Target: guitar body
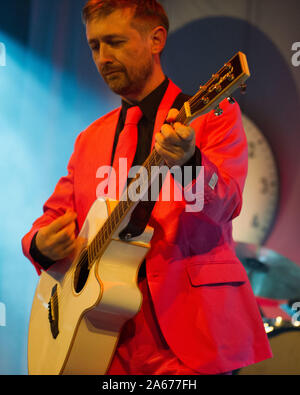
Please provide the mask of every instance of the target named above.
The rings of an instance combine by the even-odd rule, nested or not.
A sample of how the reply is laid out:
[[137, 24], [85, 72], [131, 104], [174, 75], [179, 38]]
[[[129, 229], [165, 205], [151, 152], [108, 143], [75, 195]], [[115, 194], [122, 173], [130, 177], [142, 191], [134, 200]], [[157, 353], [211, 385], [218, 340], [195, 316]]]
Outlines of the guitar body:
[[[118, 237], [119, 231], [112, 235], [104, 252], [95, 262], [89, 271], [82, 259], [87, 248], [82, 247], [72, 262], [62, 261], [57, 263], [41, 275], [35, 294], [31, 312], [28, 340], [28, 368], [29, 374], [44, 374], [48, 375], [69, 374], [105, 374], [108, 369], [116, 347], [120, 332], [125, 322], [137, 314], [141, 306], [142, 296], [137, 284], [138, 270], [150, 247], [150, 242], [153, 232], [152, 228], [147, 227], [144, 233], [128, 242], [121, 241]], [[91, 208], [80, 233], [79, 237], [85, 239], [87, 246], [102, 226], [117, 203], [109, 200], [97, 200]], [[126, 226], [130, 218], [130, 212], [122, 223], [119, 229]]]

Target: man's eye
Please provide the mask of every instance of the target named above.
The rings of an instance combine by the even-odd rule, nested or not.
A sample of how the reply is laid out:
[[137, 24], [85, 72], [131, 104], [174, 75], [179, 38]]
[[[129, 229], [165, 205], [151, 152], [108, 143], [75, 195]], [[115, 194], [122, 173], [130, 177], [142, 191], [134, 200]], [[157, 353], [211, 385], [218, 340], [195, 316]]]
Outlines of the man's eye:
[[116, 47], [121, 45], [125, 42], [122, 40], [119, 40], [115, 41], [111, 41], [110, 44], [111, 46]]

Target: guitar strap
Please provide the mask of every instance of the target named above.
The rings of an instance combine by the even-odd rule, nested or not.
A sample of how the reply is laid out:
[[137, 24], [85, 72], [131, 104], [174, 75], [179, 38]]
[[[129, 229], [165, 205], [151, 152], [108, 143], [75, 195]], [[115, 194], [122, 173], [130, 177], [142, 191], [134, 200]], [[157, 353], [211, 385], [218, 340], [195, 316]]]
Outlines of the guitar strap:
[[[151, 199], [147, 201], [141, 201], [138, 203], [131, 216], [131, 218], [127, 226], [120, 232], [119, 237], [123, 240], [128, 239], [128, 235], [131, 235], [131, 238], [141, 235], [144, 231], [149, 221], [154, 207], [157, 201]], [[174, 102], [171, 107], [180, 110], [184, 103], [189, 100], [191, 96], [185, 94], [181, 92], [176, 98]], [[160, 179], [159, 188], [159, 192], [162, 187], [162, 182]]]

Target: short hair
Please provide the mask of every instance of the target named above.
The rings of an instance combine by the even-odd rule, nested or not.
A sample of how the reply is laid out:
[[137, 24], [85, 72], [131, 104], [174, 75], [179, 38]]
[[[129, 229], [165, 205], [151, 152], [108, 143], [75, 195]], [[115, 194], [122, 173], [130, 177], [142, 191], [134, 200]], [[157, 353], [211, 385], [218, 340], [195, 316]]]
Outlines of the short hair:
[[155, 0], [88, 0], [83, 9], [82, 16], [84, 25], [92, 19], [104, 17], [119, 9], [132, 8], [134, 11], [133, 19], [140, 20], [144, 22], [140, 27], [142, 30], [159, 26], [163, 26], [169, 33], [169, 19], [164, 9], [160, 3]]

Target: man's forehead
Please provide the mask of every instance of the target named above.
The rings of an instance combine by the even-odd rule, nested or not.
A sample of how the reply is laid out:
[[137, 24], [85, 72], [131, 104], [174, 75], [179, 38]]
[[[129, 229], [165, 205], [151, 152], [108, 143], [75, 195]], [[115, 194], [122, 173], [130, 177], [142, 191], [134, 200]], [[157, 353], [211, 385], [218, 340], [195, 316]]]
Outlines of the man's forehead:
[[96, 38], [100, 38], [103, 36], [121, 35], [126, 30], [128, 31], [133, 29], [131, 24], [133, 16], [133, 10], [128, 8], [124, 9], [119, 9], [106, 16], [96, 17], [87, 22], [86, 27], [86, 31], [88, 39]]

